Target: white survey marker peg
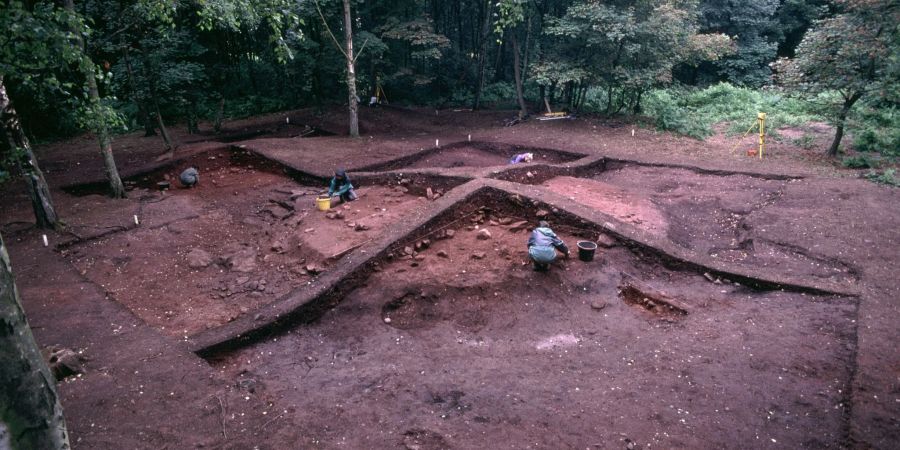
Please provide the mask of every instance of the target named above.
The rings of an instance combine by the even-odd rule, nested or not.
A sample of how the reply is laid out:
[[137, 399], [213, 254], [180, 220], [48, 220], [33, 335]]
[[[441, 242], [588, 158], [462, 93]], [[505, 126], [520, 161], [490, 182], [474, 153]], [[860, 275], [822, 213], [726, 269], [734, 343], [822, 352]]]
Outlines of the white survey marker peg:
[[435, 147], [439, 147], [439, 139], [436, 139], [435, 142]]
[[468, 134], [468, 141], [471, 141], [471, 134]]
[[632, 129], [631, 132], [631, 136], [634, 137], [635, 133], [635, 129]]
[[134, 217], [134, 221], [135, 225], [140, 225], [140, 223], [137, 215], [132, 216]]
[[42, 236], [43, 244], [46, 248], [49, 244], [48, 239], [46, 234], [43, 234]]

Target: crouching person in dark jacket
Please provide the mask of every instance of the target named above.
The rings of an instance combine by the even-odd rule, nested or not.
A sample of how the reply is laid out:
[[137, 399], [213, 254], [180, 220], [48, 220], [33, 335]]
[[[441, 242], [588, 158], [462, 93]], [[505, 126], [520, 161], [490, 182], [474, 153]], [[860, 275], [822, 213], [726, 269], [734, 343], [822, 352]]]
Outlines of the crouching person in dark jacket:
[[540, 221], [538, 228], [534, 229], [528, 241], [528, 251], [534, 265], [534, 270], [539, 271], [547, 271], [549, 268], [549, 264], [555, 260], [557, 256], [557, 250], [561, 252], [567, 257], [569, 256], [569, 250], [565, 243], [550, 229], [549, 224], [545, 221]]
[[354, 190], [354, 188], [346, 172], [342, 169], [338, 169], [330, 182], [328, 193], [329, 197], [339, 196], [342, 202], [354, 201], [358, 198]]

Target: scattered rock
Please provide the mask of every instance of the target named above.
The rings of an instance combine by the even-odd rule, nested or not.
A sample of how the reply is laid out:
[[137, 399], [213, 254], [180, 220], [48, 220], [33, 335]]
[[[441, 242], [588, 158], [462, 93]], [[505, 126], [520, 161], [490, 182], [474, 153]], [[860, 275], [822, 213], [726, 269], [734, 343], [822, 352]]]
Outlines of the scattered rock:
[[597, 239], [596, 242], [599, 246], [605, 248], [609, 248], [613, 247], [618, 244], [615, 239], [610, 236], [606, 234], [600, 234]]
[[288, 250], [288, 245], [283, 238], [280, 237], [273, 240], [270, 245], [270, 249], [278, 253], [284, 253]]
[[519, 221], [510, 225], [509, 231], [514, 233], [527, 228], [528, 226], [528, 221]]
[[550, 212], [544, 209], [539, 209], [536, 213], [536, 217], [540, 218], [544, 218], [550, 215]]
[[449, 239], [453, 238], [455, 234], [455, 230], [451, 229], [448, 229], [443, 232], [445, 238]]
[[70, 376], [84, 373], [84, 368], [83, 363], [88, 360], [74, 351], [67, 348], [49, 347], [44, 349], [44, 355], [53, 374], [58, 381]]
[[426, 190], [426, 198], [429, 200], [434, 200], [435, 198], [434, 193], [431, 187], [428, 187]]
[[222, 257], [224, 265], [233, 271], [242, 272], [251, 272], [255, 270], [257, 265], [256, 259], [257, 257], [257, 252], [254, 248], [247, 246], [243, 246], [232, 253]]
[[207, 267], [212, 263], [213, 257], [207, 252], [198, 248], [194, 248], [186, 255], [186, 259], [189, 267], [193, 269], [199, 269]]
[[526, 172], [526, 177], [529, 178], [533, 178], [534, 176], [535, 175], [531, 172], [530, 171]]
[[477, 239], [482, 240], [487, 240], [492, 238], [492, 236], [489, 230], [485, 228], [478, 231], [477, 235]]
[[354, 231], [365, 231], [370, 229], [370, 226], [362, 223], [357, 223], [354, 229], [356, 230]]
[[415, 250], [411, 247], [409, 246], [405, 246], [403, 252], [407, 255], [412, 255], [414, 251]]
[[334, 212], [336, 219], [343, 219], [345, 218], [345, 214], [344, 211], [340, 210], [336, 210], [338, 211]]
[[506, 217], [505, 217], [498, 219], [498, 221], [497, 221], [499, 225], [508, 225], [512, 223], [512, 218]]
[[307, 273], [311, 275], [315, 275], [320, 273], [324, 270], [321, 267], [313, 263], [309, 264], [308, 264], [304, 267]]
[[414, 260], [419, 261], [421, 261], [425, 259], [425, 256], [420, 254], [414, 257]]
[[442, 250], [441, 250], [436, 253], [437, 257], [448, 258], [449, 256], [446, 251]]
[[399, 183], [402, 186], [406, 186], [410, 184], [411, 182], [411, 180], [409, 179], [404, 179], [406, 178], [402, 179], [401, 179]]
[[280, 205], [269, 205], [263, 210], [272, 216], [277, 219], [282, 220], [288, 217], [293, 214], [293, 211], [286, 208]]
[[249, 281], [249, 277], [245, 276], [241, 276], [236, 279], [236, 283], [239, 285], [241, 285], [246, 283]]
[[716, 280], [716, 278], [708, 272], [706, 272], [702, 275], [710, 282], [715, 282]]
[[604, 300], [600, 299], [595, 299], [590, 302], [590, 307], [595, 310], [601, 310], [607, 307], [608, 303]]
[[350, 228], [355, 228], [357, 224], [356, 223], [352, 221], [348, 221], [347, 223], [346, 221], [346, 226]]
[[385, 317], [384, 320], [385, 323], [390, 324], [392, 320], [391, 319], [390, 317]]
[[328, 219], [332, 219], [332, 220], [337, 218], [337, 214], [333, 212], [329, 212], [324, 216]]
[[422, 248], [426, 249], [430, 247], [431, 243], [431, 240], [429, 239], [423, 239], [420, 243]]
[[486, 256], [486, 252], [480, 251], [482, 252], [476, 252], [471, 255], [471, 258], [479, 260], [485, 258]]

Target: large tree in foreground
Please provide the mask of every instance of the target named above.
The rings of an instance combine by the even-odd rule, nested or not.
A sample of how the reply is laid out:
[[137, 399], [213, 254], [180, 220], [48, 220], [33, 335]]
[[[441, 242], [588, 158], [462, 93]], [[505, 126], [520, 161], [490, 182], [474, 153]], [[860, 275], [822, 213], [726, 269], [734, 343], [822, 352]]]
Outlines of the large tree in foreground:
[[29, 95], [30, 102], [39, 103], [46, 101], [49, 96], [70, 99], [74, 97], [57, 77], [56, 69], [79, 61], [80, 51], [71, 47], [68, 38], [71, 27], [80, 28], [80, 22], [69, 13], [49, 2], [38, 2], [31, 4], [13, 1], [0, 8], [0, 29], [6, 30], [0, 38], [0, 121], [0, 149], [4, 150], [0, 158], [10, 163], [11, 169], [19, 174], [26, 183], [35, 215], [37, 226], [43, 228], [58, 228], [60, 224], [46, 182], [19, 115], [14, 107], [8, 88], [13, 84]]
[[11, 153], [11, 158], [26, 183], [36, 220], [36, 225], [40, 228], [60, 228], [59, 219], [54, 207], [48, 185], [38, 164], [37, 160], [27, 136], [22, 128], [19, 118], [8, 95], [2, 74], [0, 74], [0, 123], [2, 127], [0, 134], [5, 142], [0, 143], [0, 148], [6, 147], [7, 151]]
[[891, 96], [898, 83], [900, 52], [900, 4], [891, 0], [840, 0], [839, 4], [842, 8], [840, 13], [817, 23], [804, 37], [793, 59], [781, 59], [776, 64], [777, 81], [791, 92], [810, 99], [825, 98], [831, 93], [837, 93], [838, 101], [826, 103], [830, 117], [836, 129], [833, 141], [827, 152], [828, 156], [836, 156], [843, 136], [847, 118], [855, 104], [863, 97], [872, 95]]
[[70, 449], [64, 418], [55, 387], [55, 380], [41, 354], [28, 325], [16, 289], [7, 251], [1, 235], [0, 238], [0, 362], [0, 449]]

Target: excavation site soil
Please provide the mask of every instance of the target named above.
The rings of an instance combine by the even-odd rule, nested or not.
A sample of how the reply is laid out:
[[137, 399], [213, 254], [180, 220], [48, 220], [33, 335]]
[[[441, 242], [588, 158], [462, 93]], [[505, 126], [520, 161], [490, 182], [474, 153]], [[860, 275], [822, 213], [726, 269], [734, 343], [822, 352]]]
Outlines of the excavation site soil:
[[[116, 201], [103, 196], [102, 170], [89, 138], [39, 148], [66, 230], [57, 233], [33, 228], [25, 189], [16, 184], [3, 185], [1, 224], [28, 319], [42, 348], [72, 350], [71, 369], [58, 384], [74, 448], [409, 448], [893, 448], [900, 439], [900, 357], [896, 348], [900, 218], [898, 190], [874, 184], [788, 143], [772, 142], [769, 159], [739, 158], [728, 151], [739, 137], [717, 136], [706, 143], [661, 133], [637, 125], [590, 118], [503, 125], [515, 113], [385, 109], [361, 111], [362, 140], [342, 136], [344, 118], [338, 108], [322, 114], [304, 110], [231, 122], [223, 135], [174, 135], [184, 143], [171, 159], [158, 158], [159, 142], [132, 134], [118, 139], [129, 198]], [[535, 271], [528, 255], [527, 240], [541, 219], [570, 247], [544, 271]], [[336, 168], [346, 168], [360, 198], [321, 209], [316, 201]], [[180, 187], [177, 174], [192, 164], [200, 168], [201, 182], [194, 188]], [[509, 164], [512, 155], [533, 152], [531, 163]]]

